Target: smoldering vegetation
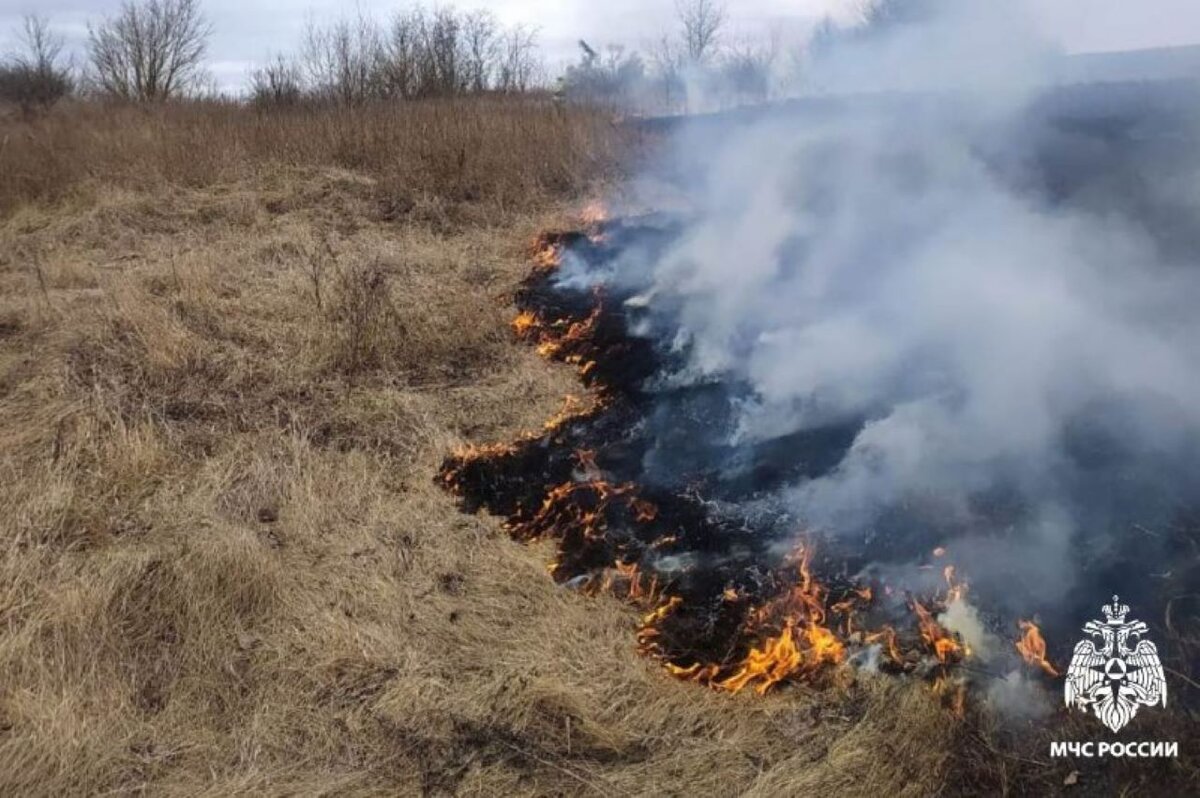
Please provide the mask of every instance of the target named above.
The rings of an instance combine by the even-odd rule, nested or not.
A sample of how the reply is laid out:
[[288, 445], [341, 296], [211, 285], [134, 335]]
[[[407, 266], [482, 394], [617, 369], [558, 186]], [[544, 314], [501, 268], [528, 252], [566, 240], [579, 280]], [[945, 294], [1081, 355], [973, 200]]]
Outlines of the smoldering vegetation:
[[[117, 793], [500, 795], [739, 793], [806, 794], [872, 787], [914, 797], [935, 792], [965, 754], [955, 723], [926, 692], [879, 680], [823, 694], [728, 700], [670, 680], [630, 652], [635, 613], [618, 601], [588, 600], [546, 578], [544, 547], [515, 545], [490, 518], [463, 518], [430, 478], [447, 450], [467, 440], [496, 440], [539, 425], [577, 385], [511, 340], [504, 327], [511, 291], [526, 272], [527, 238], [564, 218], [576, 194], [619, 170], [632, 140], [606, 123], [482, 101], [423, 105], [406, 116], [301, 113], [261, 125], [240, 109], [168, 106], [153, 112], [96, 108], [49, 117], [30, 135], [13, 132], [4, 150], [0, 231], [0, 470], [0, 793], [26, 795]], [[1014, 762], [990, 763], [983, 789], [1015, 774]], [[71, 158], [50, 159], [56, 141]]]
[[[717, 496], [748, 516], [790, 519], [792, 529], [852, 553], [861, 576], [916, 590], [929, 589], [931, 552], [942, 548], [970, 587], [990, 633], [1011, 639], [1017, 618], [1041, 618], [1058, 658], [1068, 658], [1080, 626], [1115, 591], [1161, 636], [1171, 636], [1170, 664], [1187, 678], [1194, 666], [1197, 509], [1200, 505], [1200, 385], [1197, 381], [1197, 261], [1198, 91], [1193, 82], [1062, 86], [1039, 70], [1041, 47], [1020, 23], [974, 3], [933, 14], [851, 39], [820, 65], [830, 85], [847, 89], [843, 99], [793, 103], [776, 110], [703, 118], [676, 127], [675, 159], [652, 165], [628, 206], [671, 207], [668, 246], [629, 247], [600, 268], [568, 257], [560, 278], [564, 286], [606, 285], [639, 314], [631, 333], [647, 338], [676, 364], [643, 387], [663, 397], [646, 415], [647, 450], [639, 480], [681, 488], [714, 473], [740, 494]], [[703, 402], [675, 404], [683, 386], [702, 388]]]

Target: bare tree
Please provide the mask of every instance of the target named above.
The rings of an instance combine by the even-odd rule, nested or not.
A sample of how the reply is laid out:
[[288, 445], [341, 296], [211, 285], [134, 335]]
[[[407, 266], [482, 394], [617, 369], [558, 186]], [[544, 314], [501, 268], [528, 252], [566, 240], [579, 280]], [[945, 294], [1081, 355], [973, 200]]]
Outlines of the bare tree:
[[24, 51], [16, 57], [17, 63], [40, 72], [49, 72], [57, 69], [64, 46], [64, 39], [50, 30], [48, 18], [39, 15], [30, 14], [23, 16], [21, 33], [19, 38]]
[[465, 58], [464, 75], [466, 86], [471, 92], [480, 93], [489, 88], [498, 57], [500, 44], [499, 35], [500, 31], [495, 16], [484, 9], [466, 14], [463, 18], [462, 29], [464, 54]]
[[306, 31], [301, 53], [301, 60], [313, 91], [317, 96], [347, 106], [359, 105], [378, 95], [384, 49], [382, 37], [377, 24], [362, 14], [352, 20], [342, 19], [325, 28], [319, 27], [310, 21]]
[[721, 91], [726, 95], [726, 104], [739, 104], [747, 101], [765, 102], [770, 95], [772, 71], [779, 57], [780, 39], [772, 34], [764, 41], [745, 40], [727, 45], [721, 59], [719, 67], [719, 82]]
[[64, 45], [63, 38], [52, 32], [45, 16], [25, 15], [19, 37], [22, 50], [0, 67], [0, 99], [17, 104], [26, 114], [37, 108], [48, 108], [72, 90], [73, 84], [69, 68], [60, 63]]
[[296, 62], [285, 63], [281, 58], [251, 73], [251, 94], [263, 104], [280, 104], [298, 83], [302, 96], [350, 106], [373, 100], [398, 100], [452, 96], [496, 90], [518, 93], [532, 88], [540, 69], [534, 31], [526, 27], [502, 28], [492, 13], [485, 11], [462, 13], [448, 7], [428, 10], [417, 4], [395, 15], [385, 29], [364, 14], [323, 27], [309, 21]]
[[292, 60], [279, 55], [251, 73], [251, 96], [255, 105], [261, 108], [291, 106], [298, 105], [303, 99], [303, 77], [299, 66]]
[[126, 0], [115, 17], [107, 18], [95, 27], [89, 26], [88, 48], [93, 81], [102, 92], [111, 96], [136, 101], [160, 101], [186, 94], [200, 85], [203, 79], [202, 63], [212, 29], [200, 10], [197, 0]]
[[383, 56], [380, 65], [379, 85], [381, 96], [385, 98], [410, 98], [416, 95], [421, 72], [425, 20], [424, 11], [418, 6], [405, 13], [397, 13], [394, 17], [382, 46]]
[[460, 40], [462, 23], [456, 12], [450, 8], [441, 8], [433, 11], [425, 32], [425, 47], [428, 54], [428, 63], [432, 70], [425, 93], [432, 95], [443, 96], [456, 94], [462, 87], [462, 51]]
[[676, 0], [676, 13], [682, 28], [682, 35], [685, 52], [689, 60], [695, 63], [702, 63], [710, 56], [715, 46], [718, 35], [725, 21], [726, 14], [724, 5], [718, 0]]
[[515, 93], [524, 92], [532, 88], [540, 67], [537, 55], [536, 30], [518, 24], [510, 29], [504, 37], [502, 44], [502, 50], [497, 84], [499, 89], [507, 93]]
[[655, 43], [650, 57], [662, 96], [664, 109], [671, 111], [680, 107], [685, 95], [685, 88], [682, 75], [685, 59], [680, 47], [673, 37], [664, 35]]

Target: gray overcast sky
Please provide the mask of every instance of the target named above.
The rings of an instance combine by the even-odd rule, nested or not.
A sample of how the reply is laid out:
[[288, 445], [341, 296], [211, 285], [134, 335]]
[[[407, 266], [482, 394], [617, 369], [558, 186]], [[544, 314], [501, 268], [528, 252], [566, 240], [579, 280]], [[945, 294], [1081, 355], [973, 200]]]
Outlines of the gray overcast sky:
[[[1200, 43], [1200, 0], [1015, 0], [1030, 7], [1046, 36], [1071, 51], [1115, 50], [1170, 45]], [[636, 48], [672, 29], [674, 0], [484, 0], [477, 2], [464, 0], [451, 6], [491, 9], [504, 23], [525, 23], [539, 28], [539, 40], [548, 65], [554, 68], [575, 57], [575, 41], [581, 37], [596, 45], [620, 42]], [[329, 0], [202, 0], [204, 8], [215, 29], [209, 52], [210, 68], [223, 88], [240, 87], [248, 70], [268, 53], [295, 49], [308, 16], [323, 20], [354, 13], [356, 6], [381, 19], [409, 3], [383, 0], [362, 0], [357, 5]], [[737, 37], [761, 36], [766, 31], [791, 28], [801, 32], [825, 14], [845, 14], [856, 0], [730, 0], [728, 34]], [[24, 12], [33, 11], [47, 16], [75, 48], [81, 46], [86, 36], [87, 21], [115, 11], [121, 0], [0, 0], [0, 51], [8, 52], [14, 45], [12, 33]]]

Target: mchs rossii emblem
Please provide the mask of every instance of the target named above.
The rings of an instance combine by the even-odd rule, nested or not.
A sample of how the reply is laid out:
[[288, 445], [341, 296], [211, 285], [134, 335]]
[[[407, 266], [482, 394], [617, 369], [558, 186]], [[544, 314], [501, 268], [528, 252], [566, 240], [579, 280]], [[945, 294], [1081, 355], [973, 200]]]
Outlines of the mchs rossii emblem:
[[[1089, 706], [1097, 717], [1114, 733], [1125, 726], [1135, 715], [1141, 705], [1167, 704], [1167, 688], [1163, 669], [1155, 644], [1144, 637], [1149, 627], [1142, 621], [1125, 621], [1130, 607], [1119, 602], [1114, 594], [1112, 604], [1102, 608], [1106, 621], [1090, 620], [1082, 628], [1092, 637], [1077, 643], [1066, 677], [1064, 689], [1066, 706], [1087, 711]], [[1138, 638], [1135, 647], [1130, 647], [1130, 637]]]

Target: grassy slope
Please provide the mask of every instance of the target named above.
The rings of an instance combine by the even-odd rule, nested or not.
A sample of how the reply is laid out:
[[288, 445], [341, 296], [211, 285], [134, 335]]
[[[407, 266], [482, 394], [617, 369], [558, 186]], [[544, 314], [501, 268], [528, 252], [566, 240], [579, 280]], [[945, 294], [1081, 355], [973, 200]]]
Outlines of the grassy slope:
[[[572, 376], [509, 340], [507, 297], [526, 269], [524, 246], [537, 229], [555, 223], [618, 149], [602, 123], [530, 113], [485, 118], [440, 109], [437, 146], [400, 142], [394, 129], [358, 150], [331, 134], [329, 148], [289, 159], [285, 145], [302, 127], [253, 141], [214, 121], [204, 144], [190, 119], [144, 131], [139, 121], [115, 117], [78, 136], [62, 128], [10, 133], [26, 149], [54, 145], [93, 160], [36, 176], [15, 147], [0, 155], [9, 178], [25, 168], [22, 187], [7, 183], [0, 253], [0, 795], [120, 791], [191, 794], [269, 793], [766, 795], [959, 793], [963, 782], [946, 781], [962, 729], [925, 689], [862, 675], [840, 691], [728, 697], [671, 680], [633, 653], [633, 612], [615, 600], [587, 598], [555, 586], [545, 574], [546, 551], [508, 541], [493, 518], [463, 516], [431, 480], [444, 452], [460, 442], [504, 439], [541, 424], [576, 387]], [[509, 161], [473, 176], [472, 136], [490, 127]], [[138, 170], [126, 163], [132, 133], [151, 141]], [[974, 764], [1001, 785], [1011, 764], [998, 757]], [[208, 169], [178, 163], [189, 142]], [[458, 182], [429, 164], [446, 156]]]

